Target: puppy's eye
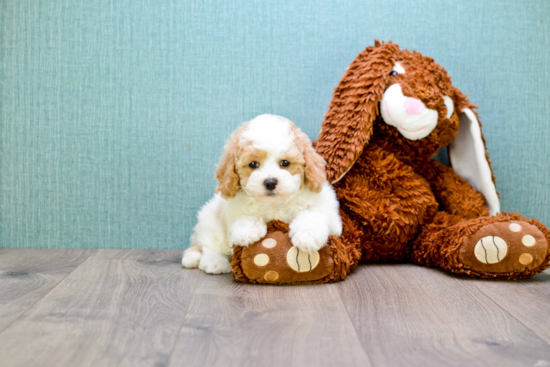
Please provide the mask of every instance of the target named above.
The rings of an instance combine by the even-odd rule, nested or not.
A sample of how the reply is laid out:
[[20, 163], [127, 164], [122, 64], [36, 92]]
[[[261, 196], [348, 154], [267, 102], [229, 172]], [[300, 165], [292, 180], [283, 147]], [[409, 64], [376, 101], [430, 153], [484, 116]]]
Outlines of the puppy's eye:
[[389, 75], [392, 76], [398, 75], [398, 72], [394, 70], [392, 70]]
[[282, 167], [286, 167], [290, 165], [290, 162], [286, 160], [282, 160], [280, 163], [280, 164]]
[[249, 166], [250, 168], [255, 169], [259, 167], [259, 163], [254, 161], [250, 163]]

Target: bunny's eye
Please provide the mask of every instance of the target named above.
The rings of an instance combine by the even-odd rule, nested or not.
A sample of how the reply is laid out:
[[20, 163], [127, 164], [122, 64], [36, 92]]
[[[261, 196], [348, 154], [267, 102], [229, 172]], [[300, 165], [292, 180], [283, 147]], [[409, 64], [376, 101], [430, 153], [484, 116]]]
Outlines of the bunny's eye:
[[392, 76], [398, 75], [398, 72], [394, 70], [392, 70], [389, 75]]

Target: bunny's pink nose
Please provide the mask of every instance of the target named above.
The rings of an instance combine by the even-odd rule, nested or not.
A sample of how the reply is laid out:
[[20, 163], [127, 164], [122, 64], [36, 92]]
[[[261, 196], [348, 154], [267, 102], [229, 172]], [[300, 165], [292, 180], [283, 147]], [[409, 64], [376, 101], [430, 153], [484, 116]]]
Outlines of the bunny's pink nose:
[[410, 115], [418, 115], [422, 113], [426, 108], [423, 103], [419, 100], [414, 98], [407, 97], [405, 100], [404, 106], [407, 114]]

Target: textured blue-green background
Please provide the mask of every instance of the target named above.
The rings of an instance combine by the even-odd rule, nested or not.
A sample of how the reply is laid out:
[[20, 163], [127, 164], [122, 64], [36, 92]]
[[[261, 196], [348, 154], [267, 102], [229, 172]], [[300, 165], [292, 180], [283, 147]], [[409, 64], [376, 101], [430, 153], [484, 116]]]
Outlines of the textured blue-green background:
[[376, 38], [395, 41], [403, 47], [418, 50], [446, 67], [458, 87], [478, 104], [505, 211], [518, 211], [550, 224], [549, 103], [550, 99], [549, 0], [398, 1], [362, 0], [305, 2], [279, 1], [126, 0], [122, 1], [57, 0], [4, 0], [0, 2], [0, 223], [0, 247], [23, 247], [181, 248], [187, 246], [197, 209], [213, 194], [215, 165], [227, 136], [239, 123], [262, 113], [280, 114], [297, 122], [314, 139], [335, 86], [353, 57]]

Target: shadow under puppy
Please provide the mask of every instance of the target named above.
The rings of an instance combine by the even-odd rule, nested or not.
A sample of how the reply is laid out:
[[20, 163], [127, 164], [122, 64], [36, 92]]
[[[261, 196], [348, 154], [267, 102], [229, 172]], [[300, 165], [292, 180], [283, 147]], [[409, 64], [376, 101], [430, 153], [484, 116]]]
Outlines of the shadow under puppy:
[[314, 150], [308, 137], [288, 119], [273, 115], [261, 115], [241, 125], [228, 139], [215, 176], [219, 181], [216, 195], [199, 211], [197, 224], [191, 237], [191, 247], [184, 251], [182, 263], [185, 268], [199, 268], [205, 272], [215, 274], [231, 272], [230, 259], [233, 245], [248, 246], [262, 239], [267, 234], [267, 223], [273, 220], [289, 223], [289, 235], [294, 246], [305, 252], [317, 251], [326, 245], [329, 235], [341, 236], [342, 224], [338, 211], [339, 205], [334, 191], [326, 179], [325, 162]]

